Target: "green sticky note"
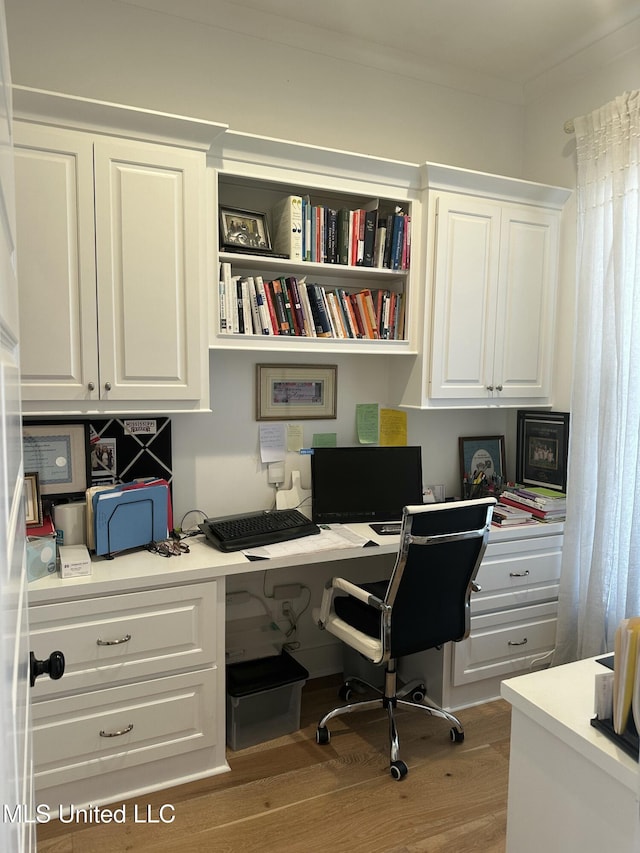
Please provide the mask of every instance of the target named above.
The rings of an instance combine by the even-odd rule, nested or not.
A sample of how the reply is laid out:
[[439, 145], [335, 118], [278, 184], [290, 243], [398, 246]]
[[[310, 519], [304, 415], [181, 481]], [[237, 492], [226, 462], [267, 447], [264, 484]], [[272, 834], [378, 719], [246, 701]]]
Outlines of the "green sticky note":
[[372, 404], [356, 404], [356, 425], [358, 441], [362, 444], [372, 444], [378, 442], [379, 428], [379, 410], [377, 402]]
[[312, 447], [337, 447], [337, 433], [317, 433], [313, 434]]

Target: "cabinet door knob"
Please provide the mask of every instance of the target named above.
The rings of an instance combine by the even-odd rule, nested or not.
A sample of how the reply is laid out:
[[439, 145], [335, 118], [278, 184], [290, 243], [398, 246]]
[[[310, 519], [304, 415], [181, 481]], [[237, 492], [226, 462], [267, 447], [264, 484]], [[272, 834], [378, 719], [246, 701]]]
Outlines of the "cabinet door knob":
[[492, 391], [494, 390], [494, 386], [492, 385], [487, 385], [486, 388], [488, 391]]
[[503, 386], [501, 385], [497, 385], [496, 388], [497, 391], [500, 392], [503, 390]]
[[104, 387], [104, 388], [107, 392], [111, 390], [112, 388], [112, 386], [110, 382], [105, 382]]
[[64, 673], [65, 665], [65, 659], [63, 653], [59, 651], [55, 651], [50, 654], [49, 658], [42, 660], [37, 660], [34, 653], [30, 651], [30, 685], [33, 687], [37, 678], [44, 674], [48, 674], [52, 680], [57, 680], [61, 678]]
[[87, 386], [88, 390], [92, 392], [93, 391], [95, 390], [95, 383], [91, 381], [87, 384]]

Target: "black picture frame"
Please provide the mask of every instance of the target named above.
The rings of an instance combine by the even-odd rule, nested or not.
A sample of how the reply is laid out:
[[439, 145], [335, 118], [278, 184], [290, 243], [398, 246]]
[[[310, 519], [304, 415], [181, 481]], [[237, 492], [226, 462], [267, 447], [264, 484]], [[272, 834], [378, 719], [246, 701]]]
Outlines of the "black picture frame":
[[565, 412], [517, 410], [516, 481], [523, 485], [543, 487], [565, 493], [567, 484], [567, 468], [570, 422], [570, 414]]
[[266, 213], [250, 211], [220, 205], [219, 209], [220, 231], [220, 240], [221, 248], [234, 252], [263, 254], [268, 255], [272, 253], [272, 246]]
[[505, 438], [503, 434], [493, 436], [467, 437], [459, 437], [460, 476], [464, 497], [480, 497], [487, 493], [499, 491], [505, 479]]

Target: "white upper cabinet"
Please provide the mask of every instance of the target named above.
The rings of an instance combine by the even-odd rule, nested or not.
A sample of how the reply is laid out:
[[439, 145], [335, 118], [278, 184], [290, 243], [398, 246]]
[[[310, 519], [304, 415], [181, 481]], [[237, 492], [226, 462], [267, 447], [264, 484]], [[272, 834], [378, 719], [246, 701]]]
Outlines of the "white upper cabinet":
[[15, 124], [18, 255], [21, 332], [22, 393], [26, 414], [196, 411], [208, 407], [206, 201], [206, 146], [187, 147], [71, 128], [20, 120]]
[[423, 359], [405, 372], [405, 404], [427, 408], [551, 405], [559, 235], [561, 208], [570, 193], [566, 190], [445, 167], [429, 167], [427, 265]]

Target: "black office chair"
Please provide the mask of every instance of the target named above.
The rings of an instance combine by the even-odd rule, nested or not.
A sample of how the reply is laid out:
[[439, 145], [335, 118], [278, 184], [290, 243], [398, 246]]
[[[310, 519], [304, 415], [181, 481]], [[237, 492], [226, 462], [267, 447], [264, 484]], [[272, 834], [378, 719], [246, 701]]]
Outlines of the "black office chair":
[[[398, 658], [441, 646], [450, 641], [460, 641], [468, 636], [470, 627], [469, 600], [488, 540], [494, 497], [450, 503], [404, 507], [399, 550], [390, 580], [358, 586], [342, 578], [334, 578], [324, 591], [321, 608], [314, 610], [314, 617], [321, 628], [329, 631], [373, 663], [386, 666], [384, 692], [359, 679], [351, 679], [342, 687], [341, 698], [348, 700], [354, 683], [359, 681], [380, 694], [380, 698], [364, 700], [336, 708], [322, 717], [317, 727], [316, 741], [324, 745], [331, 739], [327, 724], [334, 717], [362, 710], [384, 707], [388, 711], [390, 742], [390, 771], [393, 779], [400, 780], [409, 772], [406, 763], [399, 759], [399, 742], [393, 710], [398, 706], [445, 719], [452, 724], [450, 735], [454, 742], [464, 741], [464, 731], [459, 719], [428, 700], [425, 685], [414, 681], [398, 692], [396, 665]], [[408, 695], [413, 701], [403, 700]]]

